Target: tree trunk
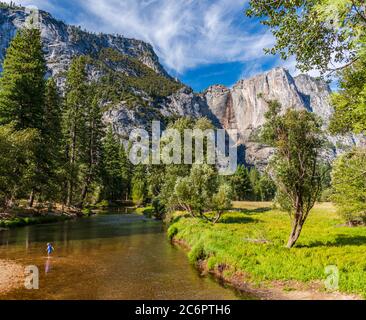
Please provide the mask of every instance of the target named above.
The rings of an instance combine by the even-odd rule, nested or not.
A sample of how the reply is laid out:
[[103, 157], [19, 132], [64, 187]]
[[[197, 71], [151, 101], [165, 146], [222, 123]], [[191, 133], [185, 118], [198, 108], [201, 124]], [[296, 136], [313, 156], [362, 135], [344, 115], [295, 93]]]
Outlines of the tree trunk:
[[66, 206], [69, 207], [71, 206], [72, 202], [73, 185], [72, 181], [68, 181], [68, 185], [67, 196]]
[[287, 248], [291, 249], [296, 243], [298, 240], [300, 236], [303, 226], [303, 224], [300, 217], [297, 217], [293, 224], [293, 228], [287, 245]]
[[216, 216], [213, 221], [213, 224], [215, 224], [219, 222], [222, 216], [222, 212], [218, 212]]
[[91, 181], [91, 176], [88, 176], [87, 180], [86, 181], [82, 190], [81, 196], [81, 200], [79, 205], [79, 209], [80, 208], [82, 209], [84, 205], [85, 200], [89, 190], [89, 188]]
[[34, 203], [35, 193], [34, 189], [32, 189], [28, 202], [28, 207], [31, 208], [33, 207]]
[[73, 192], [74, 186], [73, 179], [75, 178], [74, 175], [74, 167], [76, 155], [76, 124], [74, 123], [72, 132], [72, 136], [71, 155], [70, 161], [71, 169], [72, 173], [70, 178], [69, 179], [68, 183], [68, 187], [67, 202], [66, 204], [69, 208], [72, 204]]

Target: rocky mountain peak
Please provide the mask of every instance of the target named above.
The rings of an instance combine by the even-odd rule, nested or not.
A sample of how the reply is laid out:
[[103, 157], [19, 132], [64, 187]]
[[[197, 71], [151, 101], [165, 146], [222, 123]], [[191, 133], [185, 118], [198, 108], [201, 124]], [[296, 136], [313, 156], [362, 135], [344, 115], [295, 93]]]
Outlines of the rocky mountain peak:
[[[54, 75], [64, 72], [68, 67], [72, 58], [78, 55], [84, 55], [97, 56], [103, 48], [110, 48], [116, 50], [120, 53], [137, 59], [144, 64], [152, 69], [157, 73], [164, 76], [169, 77], [167, 73], [161, 65], [158, 58], [151, 45], [140, 40], [130, 39], [124, 37], [120, 35], [98, 34], [88, 32], [83, 30], [79, 27], [67, 25], [63, 22], [56, 19], [46, 12], [40, 11], [39, 15], [43, 42], [47, 61], [50, 72]], [[0, 9], [0, 63], [3, 61], [7, 47], [19, 28], [23, 27], [28, 16], [25, 8], [18, 8], [5, 7]]]

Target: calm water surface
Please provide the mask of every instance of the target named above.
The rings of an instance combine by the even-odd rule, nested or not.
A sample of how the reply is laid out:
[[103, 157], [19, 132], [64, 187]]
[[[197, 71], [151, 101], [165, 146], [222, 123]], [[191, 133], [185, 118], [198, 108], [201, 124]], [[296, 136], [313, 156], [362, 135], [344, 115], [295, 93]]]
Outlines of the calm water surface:
[[[0, 299], [123, 299], [129, 300], [142, 299], [161, 299], [165, 300], [176, 299], [205, 299], [209, 300], [244, 299], [245, 297], [229, 289], [223, 287], [210, 277], [203, 277], [189, 264], [185, 253], [168, 242], [161, 224], [136, 215], [117, 215], [101, 215], [83, 219], [54, 224], [26, 227], [0, 233], [0, 258], [14, 260], [23, 265], [37, 265], [40, 273], [40, 289], [31, 291], [21, 289], [1, 297]], [[56, 251], [50, 260], [46, 256], [46, 243], [51, 241]]]

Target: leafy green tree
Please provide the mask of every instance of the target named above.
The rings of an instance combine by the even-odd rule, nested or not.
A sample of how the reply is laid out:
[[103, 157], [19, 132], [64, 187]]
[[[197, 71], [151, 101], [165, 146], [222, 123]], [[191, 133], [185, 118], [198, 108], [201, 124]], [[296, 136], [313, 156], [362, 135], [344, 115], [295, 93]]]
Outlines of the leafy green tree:
[[[280, 54], [281, 58], [287, 59], [295, 55], [297, 62], [297, 67], [304, 72], [315, 69], [325, 73], [340, 69], [357, 61], [360, 44], [359, 40], [365, 35], [366, 25], [366, 11], [363, 0], [281, 0], [277, 1], [267, 0], [250, 0], [250, 7], [247, 11], [248, 16], [261, 19], [262, 24], [269, 27], [276, 39], [276, 43], [274, 47], [266, 50], [267, 53]], [[341, 68], [334, 67], [334, 64], [342, 64]]]
[[215, 218], [213, 219], [213, 223], [215, 224], [220, 221], [221, 218], [225, 211], [231, 209], [232, 207], [232, 202], [233, 196], [232, 187], [228, 184], [224, 183], [226, 184], [221, 184], [218, 189], [217, 193], [214, 194], [212, 198], [212, 207], [216, 214]]
[[269, 27], [276, 39], [276, 44], [272, 49], [266, 49], [267, 53], [280, 54], [283, 59], [287, 59], [292, 56], [296, 56], [297, 66], [302, 72], [315, 69], [332, 76], [334, 72], [338, 72], [341, 90], [332, 96], [332, 102], [336, 111], [331, 124], [331, 130], [333, 134], [353, 132], [357, 134], [365, 132], [366, 124], [365, 88], [366, 60], [366, 9], [364, 0], [281, 0], [277, 1], [267, 0], [251, 0], [247, 14], [252, 17], [261, 18], [263, 24]]
[[217, 189], [217, 173], [211, 166], [204, 164], [206, 165], [193, 165], [190, 175], [182, 178], [178, 178], [174, 190], [174, 196], [171, 198], [175, 205], [185, 210], [194, 217], [199, 217], [208, 220], [204, 213], [211, 208], [212, 202], [212, 198]]
[[290, 109], [283, 115], [281, 115], [281, 107], [278, 102], [269, 101], [269, 110], [265, 116], [267, 121], [262, 130], [261, 134], [261, 138], [265, 144], [276, 149], [270, 164], [270, 169], [278, 190], [279, 198], [283, 207], [288, 210], [292, 221], [292, 231], [287, 246], [288, 248], [292, 248], [296, 243], [300, 236], [301, 232], [310, 212], [318, 198], [321, 192], [322, 180], [320, 168], [321, 161], [319, 156], [323, 146], [322, 127], [321, 121], [313, 114], [304, 110], [300, 111]]
[[241, 201], [248, 200], [249, 197], [252, 191], [252, 187], [249, 175], [248, 169], [243, 165], [239, 165], [234, 175], [230, 177], [230, 182], [233, 190], [234, 196], [236, 200]]
[[332, 133], [337, 134], [345, 134], [351, 132], [358, 134], [364, 134], [366, 131], [366, 40], [362, 41], [363, 47], [358, 56], [358, 60], [340, 73], [341, 78], [340, 83], [340, 90], [332, 95], [331, 100], [336, 112], [332, 118], [330, 128]]
[[[184, 153], [185, 155], [184, 144], [181, 145], [182, 164], [175, 164], [164, 166], [164, 172], [163, 176], [159, 175], [163, 184], [157, 188], [156, 181], [155, 179], [155, 189], [161, 189], [159, 197], [160, 202], [165, 205], [166, 209], [169, 210], [173, 209], [177, 204], [176, 200], [172, 191], [175, 187], [177, 179], [187, 177], [191, 174], [192, 164], [184, 164]], [[207, 143], [208, 145], [207, 137], [200, 137], [194, 134], [194, 130], [201, 130], [204, 134], [205, 131], [214, 129], [213, 124], [206, 118], [202, 118], [197, 120], [187, 117], [183, 117], [173, 122], [168, 125], [168, 129], [175, 129], [180, 133], [181, 141], [185, 140], [184, 139], [185, 130], [192, 130], [192, 161], [194, 164], [195, 160], [196, 142], [200, 144], [202, 141], [203, 157], [203, 163], [207, 163]], [[168, 141], [162, 138], [161, 146], [164, 147]]]
[[350, 225], [362, 223], [366, 224], [366, 149], [357, 148], [339, 157], [335, 163], [332, 174], [333, 194], [332, 199], [336, 204], [340, 213]]
[[159, 197], [155, 197], [152, 201], [152, 205], [154, 210], [154, 215], [157, 220], [161, 220], [163, 219], [166, 212], [166, 209], [162, 202], [161, 202]]
[[271, 201], [275, 198], [276, 194], [276, 186], [274, 182], [268, 173], [264, 173], [261, 177], [259, 183], [260, 192], [261, 196], [261, 201]]

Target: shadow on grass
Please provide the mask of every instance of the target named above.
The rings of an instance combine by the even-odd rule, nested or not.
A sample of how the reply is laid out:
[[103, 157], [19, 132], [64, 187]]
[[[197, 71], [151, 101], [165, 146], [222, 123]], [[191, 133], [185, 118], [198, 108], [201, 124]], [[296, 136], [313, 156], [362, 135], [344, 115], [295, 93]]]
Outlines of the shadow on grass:
[[326, 247], [331, 247], [352, 246], [357, 246], [366, 245], [366, 236], [352, 236], [340, 235], [339, 237], [338, 235], [334, 242], [326, 242], [316, 241], [311, 243], [307, 245], [299, 245], [296, 247], [301, 248], [305, 248]]
[[248, 209], [243, 209], [242, 211], [246, 213], [247, 214], [263, 213], [268, 212], [274, 209], [267, 207], [263, 207], [265, 208], [258, 208], [250, 210]]
[[255, 223], [259, 221], [259, 220], [251, 218], [252, 217], [242, 216], [237, 216], [233, 217], [223, 217], [221, 221], [219, 222], [222, 224], [238, 224]]
[[183, 214], [185, 215], [180, 215], [173, 218], [170, 223], [171, 225], [177, 223], [182, 219], [184, 218], [185, 219], [192, 218], [192, 216], [188, 214]]

